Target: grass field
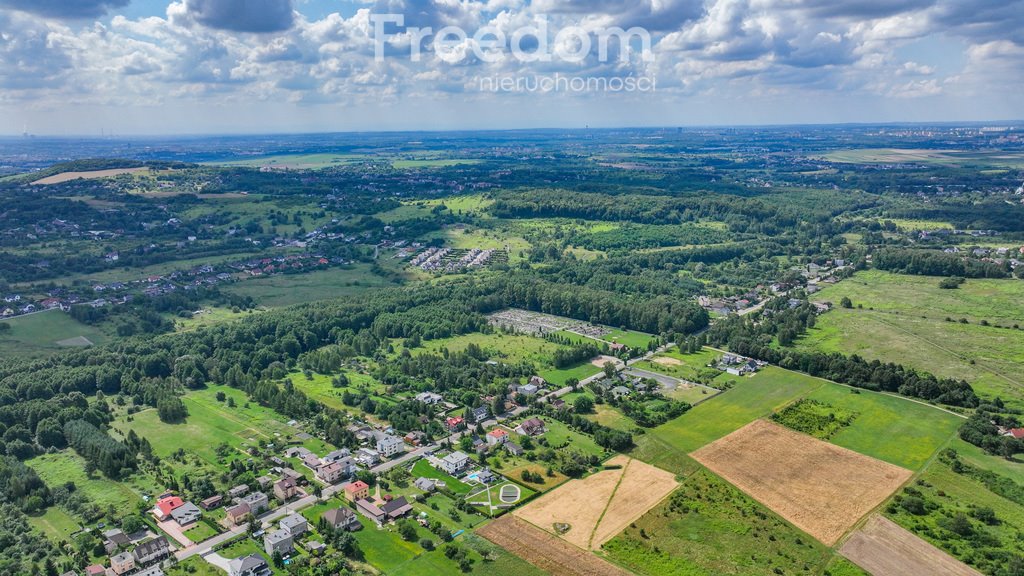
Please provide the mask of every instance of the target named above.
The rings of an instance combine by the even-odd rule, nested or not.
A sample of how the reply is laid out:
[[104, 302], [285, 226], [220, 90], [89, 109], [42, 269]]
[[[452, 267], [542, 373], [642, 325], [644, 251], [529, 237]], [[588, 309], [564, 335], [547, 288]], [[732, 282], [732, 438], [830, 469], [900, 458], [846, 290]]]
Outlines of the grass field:
[[[396, 404], [396, 398], [384, 395], [386, 387], [368, 374], [363, 374], [346, 369], [344, 373], [350, 384], [346, 387], [335, 388], [331, 381], [334, 375], [313, 374], [311, 379], [300, 373], [293, 373], [288, 375], [295, 387], [310, 397], [331, 408], [363, 417], [363, 412], [359, 408], [345, 405], [341, 400], [346, 390], [356, 394], [359, 387], [364, 386], [370, 391], [374, 400], [388, 404]], [[374, 417], [368, 414], [366, 417], [373, 421], [379, 421]]]
[[879, 148], [877, 149], [856, 149], [836, 151], [824, 155], [825, 159], [834, 162], [859, 164], [864, 163], [880, 163], [884, 164], [907, 163], [949, 166], [978, 165], [1008, 167], [1014, 168], [1024, 166], [1024, 154], [1014, 152], [998, 151], [991, 152], [983, 151], [966, 151]]
[[372, 159], [371, 156], [356, 154], [338, 154], [321, 153], [317, 154], [287, 154], [266, 156], [208, 163], [212, 165], [242, 167], [255, 167], [270, 166], [285, 169], [318, 169], [336, 166], [342, 166]]
[[303, 274], [281, 275], [242, 281], [223, 288], [225, 292], [254, 298], [260, 305], [271, 307], [281, 307], [362, 293], [391, 284], [386, 280], [372, 273], [368, 265], [357, 265], [351, 268], [322, 270]]
[[[165, 457], [184, 446], [211, 465], [219, 468], [223, 467], [216, 454], [216, 447], [223, 442], [240, 451], [244, 448], [270, 442], [281, 444], [286, 442], [297, 433], [296, 429], [286, 425], [284, 418], [271, 410], [254, 403], [249, 403], [244, 392], [225, 386], [213, 386], [203, 390], [191, 392], [182, 398], [189, 413], [185, 423], [179, 424], [167, 424], [159, 420], [156, 409], [148, 409], [133, 415], [131, 422], [122, 416], [114, 426], [126, 434], [129, 429], [150, 440], [155, 454]], [[306, 447], [321, 454], [325, 453], [327, 448], [323, 442], [314, 438], [303, 442]], [[230, 408], [215, 398], [217, 392], [222, 392], [236, 402], [236, 407]]]
[[[798, 348], [831, 352], [856, 353], [866, 358], [899, 363], [945, 377], [963, 379], [971, 383], [979, 394], [989, 397], [999, 396], [1016, 407], [1024, 409], [1024, 331], [1011, 328], [1017, 324], [1024, 324], [1024, 308], [1018, 304], [1024, 300], [1024, 283], [1016, 280], [970, 280], [957, 290], [940, 290], [937, 285], [938, 279], [895, 275], [869, 270], [829, 288], [815, 296], [815, 300], [838, 302], [844, 295], [865, 308], [844, 309], [837, 308], [819, 318], [816, 326], [797, 344]], [[992, 326], [980, 325], [981, 320], [987, 320]], [[968, 319], [968, 324], [959, 323], [960, 318]]]
[[436, 468], [424, 459], [419, 459], [413, 466], [411, 470], [413, 478], [423, 477], [441, 480], [445, 482], [448, 490], [455, 494], [461, 495], [469, 492], [471, 487], [446, 473]]
[[641, 576], [682, 576], [711, 575], [762, 576], [766, 574], [821, 574], [824, 568], [833, 559], [831, 551], [711, 473], [704, 470], [688, 478], [670, 498], [646, 514], [604, 545], [604, 550], [610, 559]]
[[709, 348], [705, 348], [695, 354], [688, 354], [681, 352], [676, 348], [672, 348], [653, 357], [649, 360], [637, 362], [632, 365], [641, 369], [664, 374], [685, 380], [713, 385], [712, 380], [726, 380], [729, 376], [714, 368], [708, 368], [708, 364], [713, 362], [723, 354]]
[[252, 314], [254, 312], [240, 312], [236, 313], [227, 308], [209, 307], [203, 309], [197, 314], [195, 314], [190, 318], [185, 319], [177, 317], [173, 318], [175, 325], [175, 330], [179, 332], [186, 332], [209, 326], [211, 326], [244, 318]]
[[470, 159], [405, 159], [403, 160], [394, 160], [390, 163], [396, 169], [433, 168], [449, 167], [461, 165], [471, 165], [480, 163], [480, 160]]
[[70, 536], [78, 531], [80, 527], [79, 521], [56, 506], [51, 506], [43, 514], [31, 515], [28, 518], [30, 524], [34, 527], [42, 532], [54, 542], [67, 541], [71, 540]]
[[[91, 477], [87, 477], [84, 470], [85, 461], [69, 450], [40, 455], [25, 462], [33, 468], [48, 486], [55, 486], [67, 482], [74, 482], [78, 489], [104, 510], [109, 506], [113, 506], [116, 511], [134, 511], [141, 500], [141, 494], [154, 494], [158, 488], [144, 475], [138, 473], [125, 482], [111, 480], [96, 472]], [[55, 514], [51, 519], [57, 519]]]
[[174, 567], [165, 569], [166, 576], [223, 576], [224, 572], [215, 567], [199, 556], [194, 556], [176, 564]]
[[547, 440], [549, 446], [557, 450], [562, 448], [569, 449], [573, 449], [589, 455], [601, 456], [605, 454], [605, 450], [596, 444], [591, 437], [579, 433], [569, 429], [567, 425], [559, 421], [548, 418], [544, 419], [546, 431], [542, 437]]
[[0, 332], [0, 355], [9, 356], [29, 357], [33, 358], [46, 356], [67, 348], [71, 343], [63, 345], [57, 343], [64, 341], [78, 339], [82, 346], [88, 344], [80, 339], [84, 338], [96, 345], [104, 344], [109, 339], [100, 329], [80, 323], [67, 314], [58, 310], [51, 310], [0, 321], [10, 325], [10, 330]]

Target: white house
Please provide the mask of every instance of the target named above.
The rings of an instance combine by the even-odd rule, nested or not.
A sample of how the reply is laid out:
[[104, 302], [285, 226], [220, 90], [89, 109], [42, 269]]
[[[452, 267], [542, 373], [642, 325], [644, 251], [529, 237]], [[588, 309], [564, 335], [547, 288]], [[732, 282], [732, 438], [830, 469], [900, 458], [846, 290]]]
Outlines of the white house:
[[461, 472], [470, 465], [470, 457], [461, 451], [455, 451], [440, 460], [441, 469], [447, 473], [453, 475], [455, 475]]

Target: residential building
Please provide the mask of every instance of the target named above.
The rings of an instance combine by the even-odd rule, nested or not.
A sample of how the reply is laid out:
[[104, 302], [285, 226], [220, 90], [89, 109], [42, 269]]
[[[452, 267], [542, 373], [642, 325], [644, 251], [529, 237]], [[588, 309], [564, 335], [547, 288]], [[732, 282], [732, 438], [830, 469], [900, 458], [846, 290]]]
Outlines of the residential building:
[[337, 508], [329, 510], [323, 514], [322, 518], [331, 529], [336, 530], [343, 530], [354, 531], [361, 528], [361, 524], [352, 510], [347, 508]]
[[501, 446], [509, 440], [509, 433], [505, 430], [501, 428], [495, 428], [487, 433], [486, 437], [486, 441], [489, 446]]
[[426, 440], [426, 434], [421, 431], [412, 431], [405, 435], [403, 439], [406, 443], [414, 447], [419, 446]]
[[378, 438], [376, 446], [377, 450], [383, 458], [390, 458], [400, 452], [404, 451], [404, 443], [402, 439], [392, 435], [385, 434]]
[[86, 576], [105, 576], [106, 570], [102, 565], [94, 564], [87, 567], [85, 571]]
[[369, 497], [369, 486], [364, 482], [358, 480], [349, 484], [344, 487], [345, 494], [348, 501], [355, 502]]
[[269, 476], [261, 476], [256, 479], [256, 481], [262, 492], [272, 487], [274, 480]]
[[171, 512], [176, 508], [181, 506], [185, 503], [180, 497], [174, 496], [168, 496], [158, 500], [153, 512], [159, 521], [165, 521], [171, 517]]
[[423, 403], [429, 405], [437, 404], [443, 401], [443, 397], [441, 395], [431, 392], [424, 392], [415, 396], [415, 400]]
[[151, 566], [153, 567], [146, 568], [141, 571], [135, 573], [131, 576], [165, 576], [165, 574], [160, 566]]
[[264, 558], [257, 554], [251, 554], [230, 561], [228, 570], [229, 576], [271, 576], [272, 572], [268, 564]]
[[413, 482], [415, 487], [424, 492], [431, 493], [437, 489], [439, 484], [443, 485], [444, 483], [432, 478], [420, 477]]
[[463, 424], [464, 420], [462, 417], [448, 417], [446, 420], [446, 426], [449, 431], [455, 431], [459, 426]]
[[135, 570], [136, 564], [134, 556], [129, 552], [123, 552], [111, 557], [111, 569], [116, 575], [121, 576]]
[[300, 536], [308, 530], [308, 524], [305, 518], [301, 515], [296, 513], [292, 513], [281, 520], [279, 524], [281, 529], [286, 531], [296, 538]]
[[335, 462], [323, 466], [316, 472], [316, 476], [322, 481], [328, 484], [334, 484], [343, 478], [344, 467], [340, 462]]
[[350, 451], [346, 449], [340, 449], [331, 452], [324, 456], [321, 460], [322, 463], [327, 464], [339, 461], [351, 455]]
[[225, 510], [226, 518], [230, 524], [236, 526], [244, 522], [251, 513], [251, 511], [248, 505], [244, 503], [240, 503]]
[[305, 545], [306, 548], [309, 553], [314, 556], [320, 556], [326, 551], [327, 547], [322, 543], [318, 541], [311, 541]]
[[481, 405], [476, 408], [472, 409], [471, 413], [474, 422], [482, 422], [486, 420], [490, 415], [490, 411], [488, 405]]
[[238, 499], [244, 497], [249, 491], [249, 486], [242, 484], [229, 489], [228, 494], [230, 498], [234, 499]]
[[380, 462], [380, 454], [375, 450], [363, 447], [359, 449], [356, 456], [357, 460], [366, 466], [373, 466]]
[[539, 376], [535, 375], [530, 377], [528, 384], [534, 386], [538, 388], [543, 388], [547, 385], [547, 381], [543, 378]]
[[165, 536], [158, 536], [158, 537], [138, 545], [133, 551], [133, 555], [137, 565], [142, 566], [150, 564], [162, 560], [170, 555], [170, 547], [168, 541]]
[[264, 550], [268, 556], [273, 556], [276, 551], [282, 556], [290, 554], [294, 551], [294, 536], [286, 530], [280, 529], [264, 535]]
[[120, 547], [130, 545], [130, 540], [126, 534], [120, 529], [112, 529], [106, 531], [103, 533], [104, 545], [108, 554], [112, 554]]
[[207, 511], [215, 509], [220, 507], [223, 501], [223, 495], [216, 495], [209, 498], [205, 499], [201, 501], [200, 506]]
[[181, 526], [185, 526], [197, 521], [202, 516], [202, 512], [200, 508], [191, 502], [186, 502], [181, 506], [174, 509], [171, 513], [172, 518]]
[[543, 421], [537, 418], [530, 418], [521, 423], [517, 430], [521, 434], [530, 436], [534, 436], [542, 434], [546, 431]]
[[292, 479], [296, 484], [300, 485], [304, 485], [303, 475], [299, 473], [293, 469], [285, 467], [281, 470], [281, 474], [282, 478]]
[[461, 451], [456, 451], [441, 459], [440, 463], [443, 471], [452, 475], [457, 475], [470, 465], [470, 457]]
[[514, 456], [523, 456], [524, 452], [523, 448], [517, 443], [509, 441], [507, 441], [504, 446], [509, 453]]
[[302, 456], [301, 460], [304, 465], [314, 471], [316, 471], [321, 465], [320, 458], [316, 455], [312, 453]]
[[532, 396], [537, 394], [539, 389], [536, 385], [530, 384], [519, 387], [518, 392], [523, 395], [528, 396]]
[[290, 479], [282, 479], [273, 484], [273, 492], [276, 498], [283, 503], [296, 496], [298, 489], [294, 481]]
[[250, 511], [254, 516], [258, 516], [260, 513], [269, 509], [269, 500], [266, 494], [259, 492], [254, 492], [241, 499], [241, 502], [247, 504]]

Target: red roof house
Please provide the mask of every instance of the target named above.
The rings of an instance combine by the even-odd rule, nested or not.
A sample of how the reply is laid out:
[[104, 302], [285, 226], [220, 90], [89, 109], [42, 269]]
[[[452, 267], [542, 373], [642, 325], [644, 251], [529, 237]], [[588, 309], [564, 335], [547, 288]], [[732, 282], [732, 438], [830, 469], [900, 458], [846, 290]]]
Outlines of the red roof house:
[[1024, 438], [1024, 428], [1015, 428], [1008, 431], [1007, 435], [1012, 437], [1016, 439], [1020, 439]]
[[154, 511], [158, 518], [162, 521], [169, 517], [172, 511], [184, 504], [183, 500], [179, 497], [175, 496], [171, 496], [157, 501], [156, 507]]

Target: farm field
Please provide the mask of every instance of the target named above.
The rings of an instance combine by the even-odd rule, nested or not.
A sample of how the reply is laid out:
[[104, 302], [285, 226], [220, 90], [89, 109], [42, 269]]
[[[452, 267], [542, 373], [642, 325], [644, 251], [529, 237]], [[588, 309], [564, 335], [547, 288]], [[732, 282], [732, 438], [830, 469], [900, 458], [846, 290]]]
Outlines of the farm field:
[[907, 163], [950, 166], [981, 165], [1014, 168], [1024, 166], [1024, 154], [1001, 151], [997, 152], [972, 151], [968, 152], [948, 150], [873, 148], [830, 152], [824, 156], [828, 161], [844, 163], [877, 163], [888, 164]]
[[[767, 574], [822, 574], [826, 565], [845, 564], [835, 560], [830, 550], [710, 472], [703, 470], [689, 477], [667, 500], [648, 512], [603, 546], [603, 551], [608, 558], [639, 576], [687, 576], [702, 575], [763, 576]], [[849, 576], [863, 573], [853, 569], [831, 574]]]
[[768, 367], [752, 377], [731, 377], [735, 382], [735, 386], [698, 405], [678, 418], [659, 426], [636, 438], [637, 447], [631, 455], [652, 464], [679, 474], [687, 474], [697, 467], [689, 457], [689, 453], [740, 428], [758, 418], [763, 417], [823, 385], [823, 381], [775, 367]]
[[514, 512], [516, 516], [583, 549], [596, 549], [656, 504], [677, 486], [674, 475], [639, 461], [619, 455], [606, 462], [606, 469], [582, 479], [571, 481]]
[[580, 549], [520, 519], [514, 515], [507, 515], [478, 530], [477, 534], [502, 547], [552, 576], [629, 576], [629, 573], [588, 552]]
[[223, 161], [207, 163], [212, 165], [234, 167], [256, 167], [269, 166], [284, 169], [320, 169], [335, 166], [342, 166], [374, 159], [375, 156], [356, 154], [341, 154], [318, 153], [314, 154], [284, 154]]
[[954, 576], [977, 576], [981, 574], [948, 555], [883, 517], [876, 515], [869, 519], [865, 526], [855, 532], [841, 548], [839, 552], [876, 576], [931, 576], [935, 574]]
[[262, 305], [269, 307], [282, 307], [361, 293], [392, 284], [369, 270], [369, 265], [358, 265], [351, 268], [320, 270], [302, 274], [289, 274], [247, 280], [223, 287], [223, 291], [242, 296], [250, 296]]
[[149, 173], [150, 169], [145, 167], [137, 167], [135, 168], [125, 168], [89, 171], [73, 172], [64, 172], [36, 180], [30, 183], [33, 185], [43, 185], [58, 184], [80, 179], [88, 179], [107, 178], [126, 174], [130, 174], [145, 171]]
[[969, 382], [981, 396], [991, 398], [998, 397], [1018, 407], [1024, 406], [1024, 330], [948, 322], [938, 314], [928, 318], [900, 313], [837, 308], [819, 317], [816, 326], [797, 342], [798, 349], [857, 354], [865, 358], [898, 363], [928, 371], [939, 377], [963, 379]]
[[9, 330], [0, 332], [0, 346], [6, 352], [19, 356], [31, 358], [43, 357], [65, 349], [106, 343], [109, 338], [100, 329], [80, 323], [67, 314], [59, 310], [51, 310], [3, 320], [10, 326]]
[[909, 471], [815, 439], [763, 420], [759, 420], [693, 453], [695, 459], [821, 542], [831, 546], [862, 517], [887, 498], [912, 475]]

